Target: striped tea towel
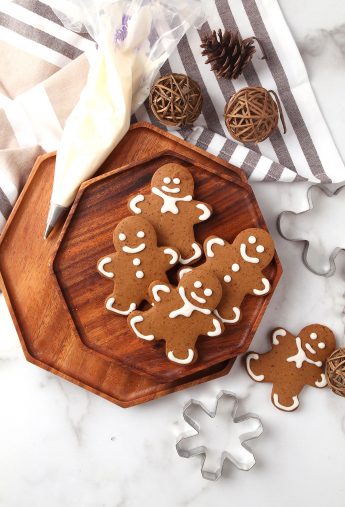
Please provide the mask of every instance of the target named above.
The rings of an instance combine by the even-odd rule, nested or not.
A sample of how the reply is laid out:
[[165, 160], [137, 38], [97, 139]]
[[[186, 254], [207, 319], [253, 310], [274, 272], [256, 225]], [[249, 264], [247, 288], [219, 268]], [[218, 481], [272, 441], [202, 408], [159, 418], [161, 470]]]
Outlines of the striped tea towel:
[[[185, 36], [172, 56], [161, 70], [161, 75], [171, 71], [186, 73], [200, 83], [203, 92], [204, 101], [202, 114], [193, 127], [179, 130], [175, 134], [243, 168], [251, 181], [281, 181], [288, 182], [301, 180], [339, 182], [344, 180], [345, 169], [315, 100], [303, 62], [280, 10], [277, 0], [205, 0], [208, 20], [200, 30], [193, 29]], [[0, 231], [3, 226], [36, 157], [42, 151], [51, 151], [57, 148], [65, 120], [76, 103], [88, 71], [88, 61], [84, 54], [95, 50], [95, 44], [86, 33], [77, 34], [65, 28], [47, 3], [53, 4], [57, 7], [68, 6], [68, 0], [13, 0], [0, 0]], [[234, 92], [247, 85], [252, 86], [260, 85], [278, 92], [289, 132], [284, 136], [278, 130], [266, 141], [258, 145], [241, 145], [230, 139], [224, 123], [223, 112], [225, 103]], [[204, 63], [200, 48], [200, 36], [207, 31], [220, 28], [238, 29], [243, 38], [254, 35], [262, 41], [268, 60], [254, 59], [246, 68], [242, 77], [235, 81], [218, 80]], [[135, 119], [155, 122], [146, 103], [136, 112]]]

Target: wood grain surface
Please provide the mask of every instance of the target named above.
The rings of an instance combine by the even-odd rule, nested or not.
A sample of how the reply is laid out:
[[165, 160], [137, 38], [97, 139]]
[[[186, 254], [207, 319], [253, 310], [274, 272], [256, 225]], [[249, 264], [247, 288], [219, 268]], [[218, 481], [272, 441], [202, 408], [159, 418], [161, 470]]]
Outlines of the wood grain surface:
[[[216, 235], [231, 242], [241, 230], [251, 227], [266, 227], [250, 186], [220, 169], [209, 167], [207, 161], [202, 165], [188, 161], [175, 152], [164, 152], [153, 158], [116, 170], [87, 182], [82, 186], [60, 237], [60, 244], [53, 264], [57, 279], [81, 339], [88, 347], [116, 360], [122, 365], [141, 374], [150, 375], [160, 382], [170, 382], [199, 372], [209, 367], [246, 351], [270, 298], [248, 296], [242, 306], [242, 320], [238, 323], [228, 327], [221, 337], [200, 337], [197, 342], [198, 360], [191, 365], [185, 366], [173, 363], [166, 358], [164, 342], [149, 342], [136, 338], [128, 327], [126, 317], [109, 312], [105, 307], [105, 300], [112, 292], [113, 282], [100, 276], [96, 268], [98, 259], [114, 252], [112, 237], [114, 229], [118, 222], [130, 214], [127, 203], [130, 198], [139, 193], [149, 194], [152, 175], [162, 165], [168, 163], [179, 163], [191, 170], [195, 183], [195, 199], [210, 204], [213, 208], [213, 216], [195, 227], [196, 240], [202, 244], [207, 236]], [[265, 271], [274, 288], [279, 277], [276, 258]], [[168, 273], [171, 282], [176, 283], [176, 269]]]
[[[57, 226], [47, 241], [42, 240], [49, 203], [55, 160], [54, 153], [39, 158], [1, 236], [0, 259], [1, 284], [27, 359], [33, 363], [77, 384], [123, 407], [128, 407], [224, 375], [230, 370], [233, 360], [225, 360], [180, 379], [162, 383], [148, 375], [140, 375], [111, 357], [108, 349], [107, 354], [92, 349], [83, 342], [76, 326], [75, 315], [71, 315], [69, 308], [62, 294], [52, 268], [52, 260], [56, 252], [63, 222]], [[148, 124], [141, 123], [132, 127], [126, 136], [100, 169], [99, 174], [105, 173], [119, 167], [154, 155], [164, 150], [171, 150], [204, 165], [229, 175], [235, 180], [245, 183], [245, 177], [241, 171], [189, 144]], [[97, 276], [97, 291], [103, 292], [105, 296], [109, 293], [106, 281]], [[109, 239], [105, 233], [106, 241], [102, 247], [109, 248]], [[276, 279], [281, 271], [278, 262]], [[92, 188], [92, 184], [83, 188]]]

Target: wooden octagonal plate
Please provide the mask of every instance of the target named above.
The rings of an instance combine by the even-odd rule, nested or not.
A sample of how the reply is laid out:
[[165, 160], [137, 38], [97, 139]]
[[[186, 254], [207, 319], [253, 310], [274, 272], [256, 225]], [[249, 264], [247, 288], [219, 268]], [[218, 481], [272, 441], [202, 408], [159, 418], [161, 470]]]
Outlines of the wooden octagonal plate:
[[[105, 299], [111, 294], [113, 282], [100, 276], [96, 268], [97, 260], [115, 251], [112, 240], [113, 231], [118, 222], [130, 214], [127, 207], [128, 200], [138, 193], [149, 194], [152, 175], [162, 165], [168, 163], [178, 163], [187, 167], [192, 173], [195, 183], [195, 199], [211, 204], [214, 210], [211, 218], [195, 227], [196, 239], [201, 244], [207, 236], [216, 235], [231, 242], [241, 230], [251, 227], [266, 227], [265, 223], [250, 186], [224, 170], [223, 164], [198, 163], [192, 155], [188, 159], [177, 151], [164, 152], [118, 169], [88, 181], [82, 185], [63, 229], [53, 265], [56, 277], [80, 337], [86, 346], [116, 361], [123, 366], [136, 372], [154, 377], [158, 382], [173, 382], [188, 376], [197, 374], [206, 369], [246, 351], [268, 304], [281, 274], [280, 264], [277, 255], [264, 273], [272, 284], [272, 292], [266, 297], [246, 297], [242, 307], [242, 320], [235, 325], [228, 327], [221, 337], [200, 337], [197, 343], [198, 359], [194, 364], [186, 366], [170, 362], [165, 356], [165, 342], [149, 342], [136, 338], [128, 327], [126, 318], [105, 310]], [[177, 282], [174, 273], [169, 273], [170, 281]]]
[[[0, 284], [5, 296], [27, 360], [123, 407], [128, 407], [225, 375], [231, 368], [233, 360], [224, 361], [197, 374], [169, 383], [160, 383], [150, 377], [138, 374], [121, 366], [118, 362], [85, 346], [80, 339], [77, 329], [59, 288], [49, 263], [57, 247], [57, 243], [63, 224], [57, 226], [47, 241], [42, 240], [48, 210], [55, 163], [55, 154], [47, 154], [38, 159], [9, 219], [1, 236], [0, 247]], [[163, 150], [176, 151], [201, 163], [216, 167], [222, 166], [224, 171], [240, 181], [245, 181], [245, 177], [240, 170], [195, 147], [146, 123], [139, 123], [132, 127], [123, 140], [100, 168], [99, 174], [155, 154]]]

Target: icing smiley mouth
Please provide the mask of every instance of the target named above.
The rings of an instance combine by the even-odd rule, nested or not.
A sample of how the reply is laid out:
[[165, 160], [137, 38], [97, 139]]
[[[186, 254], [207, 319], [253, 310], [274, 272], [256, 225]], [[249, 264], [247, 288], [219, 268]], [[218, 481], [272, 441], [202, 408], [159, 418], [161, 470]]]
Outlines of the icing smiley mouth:
[[171, 188], [164, 185], [160, 188], [165, 192], [167, 193], [171, 193], [175, 194], [180, 193], [181, 189], [179, 187]]
[[307, 344], [306, 342], [305, 347], [310, 353], [315, 355], [316, 353], [316, 352], [312, 346], [308, 343]]
[[136, 247], [123, 246], [122, 249], [125, 253], [133, 254], [138, 253], [144, 250], [146, 246], [145, 243], [141, 243]]
[[191, 293], [191, 297], [199, 303], [201, 304], [205, 304], [206, 303], [206, 299], [203, 298], [198, 296], [193, 290]]
[[254, 263], [254, 264], [259, 263], [260, 259], [256, 257], [252, 257], [247, 254], [246, 246], [243, 242], [240, 246], [240, 253], [242, 258], [247, 262]]

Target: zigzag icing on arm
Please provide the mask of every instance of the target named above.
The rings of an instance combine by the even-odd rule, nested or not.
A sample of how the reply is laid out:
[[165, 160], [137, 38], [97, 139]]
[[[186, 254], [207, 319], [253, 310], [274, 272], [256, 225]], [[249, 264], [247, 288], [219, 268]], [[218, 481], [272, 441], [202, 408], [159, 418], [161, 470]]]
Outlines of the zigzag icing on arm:
[[115, 276], [113, 272], [107, 271], [104, 269], [105, 265], [111, 263], [112, 260], [111, 257], [105, 257], [99, 262], [97, 267], [99, 272], [101, 273], [108, 278], [114, 278], [114, 276]]
[[169, 264], [173, 265], [177, 262], [179, 257], [176, 251], [170, 248], [165, 248], [164, 250], [164, 254], [172, 256], [171, 257], [171, 261], [170, 259]]
[[170, 293], [170, 289], [167, 285], [163, 284], [158, 284], [154, 286], [151, 289], [153, 297], [155, 301], [159, 302], [161, 301], [161, 297], [157, 294], [160, 292]]
[[218, 319], [213, 318], [213, 323], [214, 329], [208, 332], [207, 335], [210, 336], [218, 336], [222, 333], [222, 329], [219, 321], [218, 320]]
[[204, 221], [208, 219], [211, 215], [211, 211], [210, 210], [205, 204], [201, 203], [200, 203], [196, 205], [196, 208], [200, 209], [202, 212], [202, 214], [198, 217], [200, 221]]
[[141, 194], [137, 195], [138, 196], [133, 197], [129, 203], [129, 207], [134, 214], [138, 214], [142, 213], [142, 210], [136, 205], [140, 202], [144, 201], [145, 197]]
[[327, 382], [326, 377], [324, 373], [321, 373], [321, 379], [315, 381], [315, 386], [319, 388], [322, 388], [326, 386], [327, 384]]
[[279, 342], [278, 338], [286, 336], [287, 333], [286, 330], [281, 328], [282, 329], [278, 329], [273, 332], [272, 341], [273, 345], [279, 345], [280, 342]]
[[206, 242], [206, 253], [207, 257], [214, 257], [215, 254], [214, 253], [212, 249], [213, 245], [218, 244], [216, 245], [224, 246], [225, 244], [224, 240], [220, 238], [216, 237], [217, 238], [212, 238]]
[[264, 287], [263, 289], [258, 289], [254, 288], [253, 291], [254, 294], [260, 296], [260, 295], [264, 295], [268, 293], [270, 289], [270, 283], [267, 278], [263, 278], [261, 279]]

